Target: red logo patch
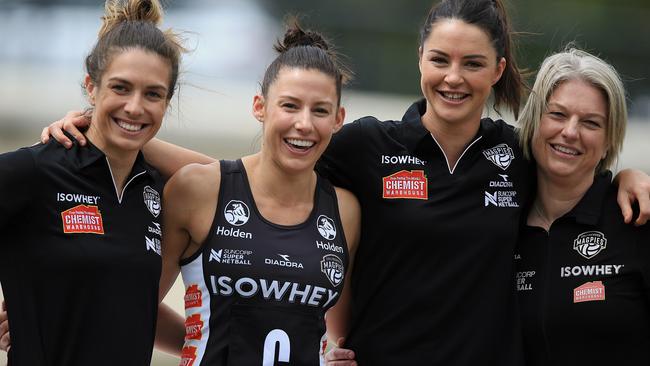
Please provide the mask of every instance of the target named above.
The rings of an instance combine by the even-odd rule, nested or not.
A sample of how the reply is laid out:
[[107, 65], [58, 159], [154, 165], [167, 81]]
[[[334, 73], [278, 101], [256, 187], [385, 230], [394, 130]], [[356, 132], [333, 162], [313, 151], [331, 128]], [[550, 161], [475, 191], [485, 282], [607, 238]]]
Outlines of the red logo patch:
[[74, 233], [81, 233], [104, 234], [104, 232], [102, 216], [97, 206], [79, 205], [62, 212], [61, 215], [64, 234], [65, 233], [69, 234]]
[[197, 356], [196, 355], [197, 347], [191, 346], [187, 346], [182, 348], [181, 360], [179, 366], [191, 366], [193, 365], [195, 361]]
[[383, 198], [388, 199], [428, 199], [428, 186], [426, 177], [423, 170], [417, 170], [411, 171], [403, 170], [383, 178]]
[[605, 288], [601, 281], [594, 281], [592, 282], [588, 282], [574, 289], [574, 303], [577, 303], [591, 301], [605, 301]]
[[204, 323], [201, 319], [200, 314], [194, 314], [187, 318], [185, 322], [185, 327], [186, 331], [185, 340], [201, 340], [202, 336], [202, 332], [201, 331]]
[[185, 308], [188, 309], [188, 308], [201, 307], [202, 305], [202, 293], [198, 288], [198, 284], [193, 284], [187, 288], [184, 298], [185, 304]]

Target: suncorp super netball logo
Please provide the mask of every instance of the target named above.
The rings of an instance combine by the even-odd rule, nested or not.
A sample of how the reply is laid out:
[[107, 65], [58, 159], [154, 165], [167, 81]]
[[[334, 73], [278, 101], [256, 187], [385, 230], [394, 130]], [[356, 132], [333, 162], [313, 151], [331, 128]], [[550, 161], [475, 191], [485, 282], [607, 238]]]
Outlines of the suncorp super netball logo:
[[577, 238], [574, 240], [574, 244], [573, 248], [582, 256], [587, 259], [591, 259], [599, 253], [606, 248], [607, 240], [602, 232], [594, 231], [590, 231], [579, 234]]
[[250, 212], [248, 206], [244, 202], [237, 200], [231, 200], [226, 206], [224, 210], [224, 215], [227, 222], [235, 226], [239, 226], [244, 225], [248, 221], [250, 216]]
[[491, 148], [483, 150], [484, 156], [494, 164], [503, 170], [506, 170], [514, 159], [515, 157], [512, 149], [506, 144], [502, 143]]

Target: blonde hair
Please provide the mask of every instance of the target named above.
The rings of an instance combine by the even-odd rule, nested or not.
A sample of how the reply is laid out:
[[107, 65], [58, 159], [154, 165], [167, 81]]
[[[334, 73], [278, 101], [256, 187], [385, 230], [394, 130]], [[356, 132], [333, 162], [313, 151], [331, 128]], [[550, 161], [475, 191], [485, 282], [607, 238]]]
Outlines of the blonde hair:
[[585, 51], [574, 48], [570, 48], [555, 54], [548, 57], [543, 61], [530, 94], [519, 118], [519, 139], [526, 158], [532, 159], [531, 142], [539, 126], [541, 117], [546, 111], [549, 98], [558, 86], [569, 80], [581, 80], [587, 82], [602, 91], [607, 101], [608, 116], [605, 126], [607, 153], [597, 166], [596, 171], [599, 172], [608, 169], [617, 159], [622, 147], [625, 134], [627, 118], [627, 111], [624, 86], [618, 73], [611, 65], [599, 58]]

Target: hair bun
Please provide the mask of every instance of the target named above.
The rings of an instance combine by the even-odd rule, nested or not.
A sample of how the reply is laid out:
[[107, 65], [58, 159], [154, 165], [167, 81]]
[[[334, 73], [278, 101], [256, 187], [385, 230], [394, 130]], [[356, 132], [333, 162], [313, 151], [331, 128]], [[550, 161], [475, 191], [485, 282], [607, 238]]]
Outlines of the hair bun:
[[309, 46], [319, 48], [329, 52], [329, 45], [323, 36], [317, 32], [302, 29], [297, 19], [294, 18], [287, 22], [288, 26], [282, 41], [277, 43], [274, 48], [277, 52], [282, 53], [292, 48], [302, 46]]
[[135, 21], [150, 22], [158, 26], [162, 22], [163, 16], [163, 10], [159, 0], [107, 0], [105, 4], [105, 14], [102, 18], [103, 23], [98, 36], [100, 37], [109, 32], [119, 24], [128, 21]]

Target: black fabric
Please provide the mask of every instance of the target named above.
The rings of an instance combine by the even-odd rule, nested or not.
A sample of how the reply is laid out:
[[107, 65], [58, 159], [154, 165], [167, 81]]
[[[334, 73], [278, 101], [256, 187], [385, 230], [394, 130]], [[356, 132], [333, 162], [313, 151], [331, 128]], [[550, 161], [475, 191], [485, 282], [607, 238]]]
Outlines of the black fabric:
[[521, 309], [527, 365], [650, 365], [650, 228], [625, 224], [616, 200], [617, 187], [611, 183], [611, 172], [596, 176], [593, 184], [577, 205], [568, 213], [554, 222], [548, 231], [538, 227], [525, 226], [519, 242], [516, 259], [517, 271], [517, 291]]
[[520, 338], [513, 286], [513, 256], [521, 210], [530, 195], [531, 167], [521, 153], [513, 128], [502, 121], [483, 119], [478, 132], [454, 168], [450, 167], [441, 149], [420, 120], [426, 106], [423, 100], [412, 105], [400, 121], [380, 121], [370, 116], [346, 125], [336, 134], [316, 169], [335, 184], [351, 190], [359, 199], [362, 209], [362, 233], [352, 275], [352, 308], [350, 328], [346, 346], [355, 350], [359, 365], [522, 365]]
[[[199, 251], [193, 256], [181, 262], [183, 278], [188, 293], [194, 293], [191, 299], [201, 299], [200, 305], [195, 301], [185, 303], [188, 321], [202, 326], [189, 337], [186, 336], [184, 362], [210, 366], [270, 364], [315, 366], [320, 364], [321, 352], [326, 345], [324, 314], [339, 298], [344, 286], [343, 277], [348, 265], [348, 253], [334, 188], [319, 176], [314, 195], [314, 204], [311, 214], [303, 223], [292, 226], [277, 225], [265, 219], [257, 209], [242, 161], [232, 161], [221, 161], [221, 179], [217, 209], [210, 233]], [[278, 358], [281, 353], [287, 356], [287, 360]], [[265, 356], [265, 344], [268, 348]]]
[[39, 145], [0, 155], [0, 191], [8, 198], [0, 200], [0, 277], [11, 326], [12, 347], [8, 356], [11, 365], [149, 365], [152, 353], [158, 300], [158, 285], [161, 267], [159, 252], [160, 238], [160, 198], [163, 182], [159, 175], [146, 164], [141, 155], [137, 158], [120, 203], [107, 160], [102, 152], [92, 145], [84, 149], [76, 144], [69, 151], [53, 140], [45, 145]]

